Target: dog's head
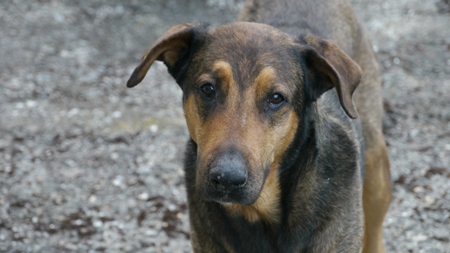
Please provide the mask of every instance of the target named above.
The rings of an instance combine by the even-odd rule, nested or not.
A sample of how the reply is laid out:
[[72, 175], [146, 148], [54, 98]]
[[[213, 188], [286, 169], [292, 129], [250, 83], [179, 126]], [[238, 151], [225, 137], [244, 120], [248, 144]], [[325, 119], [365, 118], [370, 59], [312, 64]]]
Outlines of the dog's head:
[[190, 136], [197, 146], [196, 190], [207, 200], [244, 205], [251, 205], [265, 190], [266, 198], [271, 198], [270, 194], [278, 191], [278, 169], [285, 153], [293, 141], [305, 107], [310, 106], [321, 94], [330, 89], [336, 88], [342, 107], [351, 119], [357, 116], [351, 97], [360, 80], [361, 68], [333, 43], [310, 35], [294, 38], [272, 27], [260, 24], [240, 22], [222, 26], [213, 29], [201, 24], [186, 24], [173, 27], [160, 38], [150, 47], [128, 82], [128, 87], [133, 87], [141, 81], [154, 61], [159, 60], [165, 63], [169, 71], [183, 90], [184, 111]]

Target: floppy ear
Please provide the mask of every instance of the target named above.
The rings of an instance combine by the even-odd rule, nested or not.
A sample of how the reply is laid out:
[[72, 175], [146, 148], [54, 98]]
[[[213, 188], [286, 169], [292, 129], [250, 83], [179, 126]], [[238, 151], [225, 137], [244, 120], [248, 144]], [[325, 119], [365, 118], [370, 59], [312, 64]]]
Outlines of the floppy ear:
[[352, 101], [352, 95], [361, 80], [362, 71], [358, 64], [352, 60], [349, 56], [334, 43], [330, 41], [321, 39], [311, 35], [307, 35], [300, 38], [299, 42], [305, 45], [302, 49], [302, 54], [305, 58], [306, 64], [311, 72], [314, 76], [314, 82], [311, 87], [314, 98], [318, 98], [322, 94], [329, 89], [336, 88], [340, 103], [346, 113], [349, 117], [354, 119], [357, 118], [357, 112]]
[[134, 87], [142, 81], [149, 69], [155, 60], [163, 61], [166, 65], [174, 78], [178, 80], [178, 72], [182, 71], [188, 59], [191, 48], [194, 40], [195, 34], [205, 32], [207, 27], [205, 24], [191, 23], [177, 25], [171, 28], [152, 44], [145, 53], [140, 63], [133, 72], [127, 83], [128, 88]]

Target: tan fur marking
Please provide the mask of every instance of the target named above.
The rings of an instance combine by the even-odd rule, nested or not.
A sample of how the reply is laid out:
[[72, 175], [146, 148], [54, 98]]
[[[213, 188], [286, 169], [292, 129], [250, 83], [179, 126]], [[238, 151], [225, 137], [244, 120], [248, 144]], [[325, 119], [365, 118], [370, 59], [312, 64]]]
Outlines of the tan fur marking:
[[295, 112], [290, 110], [289, 114], [290, 114], [283, 125], [279, 126], [274, 132], [273, 137], [274, 137], [273, 142], [276, 143], [275, 151], [276, 151], [274, 155], [276, 163], [281, 163], [282, 157], [287, 150], [289, 146], [292, 142], [296, 134], [299, 120]]
[[277, 173], [277, 166], [273, 165], [270, 170], [270, 171], [260, 195], [256, 201], [252, 204], [247, 206], [243, 205], [235, 204], [225, 204], [226, 209], [233, 215], [242, 215], [247, 221], [252, 222], [256, 222], [260, 220], [264, 221], [268, 223], [273, 224], [279, 223], [280, 215], [280, 192], [279, 181]]
[[228, 86], [232, 84], [234, 84], [232, 68], [230, 64], [224, 61], [219, 61], [216, 61], [213, 66], [213, 71], [218, 73], [218, 75], [222, 82]]
[[221, 87], [226, 96], [226, 100], [224, 106], [224, 110], [220, 112], [216, 112], [210, 119], [201, 126], [199, 133], [198, 143], [204, 153], [210, 153], [214, 151], [216, 147], [220, 146], [221, 143], [225, 143], [233, 134], [234, 130], [233, 117], [237, 115], [236, 106], [239, 98], [238, 94], [238, 90], [234, 81], [232, 69], [230, 64], [224, 61], [216, 61], [213, 65], [212, 71], [217, 74], [220, 79]]
[[[208, 150], [208, 146], [214, 147], [223, 140], [219, 137], [226, 135], [223, 132], [227, 129], [219, 126], [225, 124], [225, 119], [220, 119], [226, 117], [226, 115], [215, 114], [214, 118], [204, 123], [201, 122], [194, 95], [190, 95], [185, 104], [184, 110], [187, 124], [190, 135], [195, 142], [204, 150]], [[224, 61], [216, 61], [213, 66], [212, 71], [217, 74], [221, 81], [224, 92], [229, 93], [233, 96], [236, 97], [237, 90], [234, 83], [232, 69], [230, 64]], [[202, 74], [196, 82], [200, 83], [208, 81], [212, 81], [213, 78], [211, 74]], [[210, 129], [215, 129], [215, 131], [210, 131]], [[230, 94], [229, 95], [226, 97], [230, 97]]]
[[[233, 75], [232, 69], [230, 64], [224, 61], [218, 61], [214, 62], [212, 69], [212, 73], [217, 74], [218, 77], [221, 81], [222, 85], [226, 88], [231, 85], [234, 84]], [[206, 81], [212, 82], [214, 78], [213, 75], [208, 73], [209, 74], [204, 74], [199, 77], [197, 81], [199, 83], [208, 82]]]
[[274, 145], [275, 151], [273, 155], [274, 159], [270, 171], [260, 195], [256, 201], [256, 202], [248, 206], [233, 204], [225, 206], [234, 215], [240, 214], [246, 218], [250, 222], [255, 222], [261, 220], [270, 223], [275, 224], [280, 222], [280, 190], [278, 174], [278, 167], [281, 163], [282, 156], [287, 150], [295, 135], [298, 122], [298, 116], [291, 110], [289, 117], [286, 121], [287, 122], [270, 133], [267, 133], [271, 138], [269, 145]]
[[195, 142], [197, 142], [199, 129], [200, 127], [201, 122], [199, 116], [197, 108], [195, 101], [195, 97], [192, 93], [187, 99], [185, 104], [184, 107], [184, 112], [188, 130], [191, 137]]
[[272, 67], [265, 67], [259, 74], [255, 80], [255, 84], [257, 89], [260, 89], [269, 85], [273, 83], [276, 76], [275, 69]]

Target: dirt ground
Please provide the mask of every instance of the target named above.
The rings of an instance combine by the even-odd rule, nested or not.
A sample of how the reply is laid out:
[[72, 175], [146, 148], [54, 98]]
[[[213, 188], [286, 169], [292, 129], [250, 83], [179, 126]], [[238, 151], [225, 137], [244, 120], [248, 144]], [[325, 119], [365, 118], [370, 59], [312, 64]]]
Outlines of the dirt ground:
[[[215, 25], [234, 20], [241, 4], [241, 0], [156, 0], [144, 1], [94, 0], [90, 1], [48, 0], [33, 1], [17, 0], [3, 0], [0, 7], [0, 252], [191, 252], [182, 165], [183, 150], [187, 137], [181, 106], [181, 92], [162, 64], [156, 64], [150, 71], [143, 83], [134, 89], [125, 88], [125, 82], [145, 50], [156, 38], [173, 25], [184, 22], [205, 21]], [[397, 0], [353, 0], [354, 7], [369, 33], [383, 69], [384, 92], [386, 112], [384, 123], [392, 169], [393, 201], [385, 223], [384, 237], [388, 252], [450, 252], [450, 9], [447, 1]]]

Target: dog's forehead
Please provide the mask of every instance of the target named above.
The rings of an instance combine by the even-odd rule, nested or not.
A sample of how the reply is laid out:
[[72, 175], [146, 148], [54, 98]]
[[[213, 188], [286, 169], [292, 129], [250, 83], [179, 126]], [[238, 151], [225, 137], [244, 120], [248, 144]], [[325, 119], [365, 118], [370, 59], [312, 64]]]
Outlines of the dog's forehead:
[[271, 26], [265, 24], [248, 22], [235, 22], [219, 26], [212, 30], [211, 34], [215, 36], [227, 37], [232, 36], [237, 36], [241, 39], [246, 38], [250, 39], [259, 38], [272, 38], [283, 39], [287, 41], [292, 41], [289, 35]]
[[214, 48], [241, 52], [245, 50], [257, 50], [262, 53], [280, 50], [287, 47], [292, 44], [292, 38], [288, 35], [273, 27], [264, 24], [245, 22], [237, 22], [229, 24], [223, 25], [216, 28], [211, 31], [211, 43]]
[[292, 70], [289, 62], [293, 59], [292, 52], [293, 39], [290, 36], [270, 26], [262, 24], [245, 22], [237, 22], [217, 27], [210, 32], [210, 39], [205, 52], [208, 56], [210, 66], [214, 66], [214, 62], [221, 61], [227, 62], [231, 67], [234, 77], [238, 83], [242, 85], [258, 77], [262, 71], [268, 67], [275, 69], [275, 72], [287, 72]]

